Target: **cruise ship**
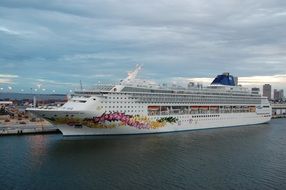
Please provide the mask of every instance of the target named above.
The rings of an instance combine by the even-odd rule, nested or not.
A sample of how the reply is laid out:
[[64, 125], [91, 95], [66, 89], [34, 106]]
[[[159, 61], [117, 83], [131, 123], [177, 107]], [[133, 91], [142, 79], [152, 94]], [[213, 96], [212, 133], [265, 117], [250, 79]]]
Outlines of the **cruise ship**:
[[182, 131], [191, 130], [239, 126], [266, 123], [271, 120], [271, 106], [267, 98], [262, 96], [236, 84], [234, 77], [227, 72], [217, 76], [209, 86], [205, 87], [190, 84], [187, 88], [176, 85], [160, 85], [148, 80], [137, 79], [137, 76], [142, 66], [137, 66], [133, 72], [128, 73], [128, 77], [117, 84], [111, 85], [97, 85], [93, 90], [79, 90], [70, 95], [67, 102], [62, 107], [28, 108], [27, 110], [36, 115], [49, 121], [61, 131], [64, 136], [87, 135], [108, 135], [131, 134], [143, 134]]

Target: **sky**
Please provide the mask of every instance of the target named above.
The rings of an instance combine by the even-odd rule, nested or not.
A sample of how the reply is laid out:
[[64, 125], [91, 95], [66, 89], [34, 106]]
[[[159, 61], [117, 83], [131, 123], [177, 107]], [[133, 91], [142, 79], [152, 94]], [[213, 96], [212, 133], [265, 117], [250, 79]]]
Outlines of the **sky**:
[[128, 71], [133, 70], [137, 64], [143, 64], [143, 69], [140, 74], [140, 78], [153, 79], [159, 83], [165, 81], [179, 84], [189, 81], [201, 82], [207, 84], [218, 74], [226, 71], [239, 77], [239, 83], [248, 87], [256, 86], [260, 87], [265, 83], [271, 83], [273, 88], [286, 89], [286, 0], [180, 0], [79, 0], [51, 0], [47, 1], [33, 0], [0, 0], [0, 91], [29, 92], [33, 91], [51, 93], [58, 92], [62, 94], [80, 87], [80, 79], [86, 88], [98, 83], [104, 83], [115, 82], [125, 78]]

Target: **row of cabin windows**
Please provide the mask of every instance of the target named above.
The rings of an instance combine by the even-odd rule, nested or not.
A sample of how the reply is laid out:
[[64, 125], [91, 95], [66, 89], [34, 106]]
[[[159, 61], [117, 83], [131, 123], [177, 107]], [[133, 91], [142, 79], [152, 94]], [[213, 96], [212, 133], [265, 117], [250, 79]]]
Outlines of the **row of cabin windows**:
[[191, 117], [195, 118], [208, 117], [219, 117], [221, 115], [196, 115]]
[[[210, 100], [231, 99], [235, 99], [233, 100], [241, 99], [241, 100], [245, 99], [249, 99], [250, 97], [251, 96], [246, 97], [240, 96], [220, 96], [216, 97], [202, 96], [191, 96], [193, 97], [180, 96], [172, 95], [174, 96], [150, 95], [140, 95], [140, 98], [144, 98], [142, 99], [148, 98], [148, 99], [152, 98], [167, 99], [171, 100], [175, 98], [178, 99], [192, 99], [194, 100], [199, 99]], [[108, 99], [135, 99], [137, 98], [131, 97], [108, 97]], [[255, 99], [259, 99], [260, 101], [260, 97], [256, 97], [258, 98], [254, 98]], [[208, 98], [212, 98], [213, 99], [208, 99]], [[251, 100], [253, 100], [253, 99], [252, 97]], [[105, 98], [107, 98], [106, 96]]]
[[132, 113], [130, 112], [134, 113], [132, 112], [137, 113], [144, 113], [144, 110], [120, 110], [114, 109], [116, 110], [110, 110], [110, 111], [124, 113]]
[[[187, 104], [192, 103], [198, 104], [213, 103], [217, 103], [217, 101], [196, 101], [198, 102], [192, 101], [179, 101], [163, 100], [158, 100], [154, 99], [153, 101], [152, 99], [148, 101], [134, 102], [103, 102], [103, 101], [100, 103], [105, 104], [112, 104], [117, 103], [117, 104], [121, 103], [128, 104], [144, 104], [148, 103], [157, 104], [164, 102], [165, 103], [171, 103], [171, 104], [175, 102], [178, 104]], [[247, 101], [227, 100], [220, 100], [220, 102], [218, 103], [224, 104], [222, 103], [233, 104], [260, 104], [261, 102], [260, 100], [256, 100], [252, 101], [248, 100]]]
[[[126, 87], [121, 91], [134, 92], [142, 92], [147, 93], [151, 95], [153, 94], [151, 93], [156, 93], [170, 95], [176, 94], [197, 95], [206, 95], [204, 94], [213, 95], [228, 95], [232, 93], [233, 95], [248, 96], [251, 94], [242, 92], [235, 91], [231, 91], [231, 93], [213, 92], [212, 92], [208, 90], [192, 91], [194, 92], [185, 91], [167, 90], [148, 89], [136, 88], [128, 87]], [[142, 94], [140, 93], [135, 93], [138, 94]], [[123, 94], [126, 95], [126, 93]]]
[[260, 99], [261, 98], [260, 96], [244, 95], [235, 94], [217, 95], [208, 94], [196, 95], [174, 95], [156, 94], [134, 94], [132, 95], [141, 98], [151, 98], [155, 97], [164, 98], [214, 98], [212, 97], [217, 98], [215, 97], [222, 98], [226, 98], [230, 97], [237, 98], [256, 98]]
[[[211, 103], [207, 102], [148, 102], [148, 104], [162, 104], [162, 103], [170, 105], [188, 105], [192, 104], [193, 106], [193, 104], [200, 105], [208, 105]], [[245, 104], [249, 105], [247, 104], [261, 104], [259, 103], [254, 103], [252, 102], [248, 103], [244, 103], [228, 102], [221, 102], [220, 104], [236, 105], [239, 104], [243, 105]], [[216, 104], [218, 103], [214, 103], [212, 104]], [[145, 102], [144, 104], [146, 104]]]
[[[121, 97], [108, 97], [108, 99], [136, 99], [132, 97], [123, 97], [125, 98]], [[106, 98], [107, 100], [107, 97]]]
[[[117, 104], [121, 103], [122, 105], [122, 103], [127, 104], [135, 104], [135, 103], [139, 104], [141, 102], [105, 102], [103, 101], [100, 103], [105, 104], [112, 104], [117, 103]], [[142, 103], [143, 105], [143, 102]]]
[[250, 98], [261, 99], [261, 97], [245, 96], [246, 97], [240, 96], [230, 96], [232, 95], [226, 96], [165, 96], [155, 95], [151, 96], [141, 95], [142, 96], [138, 96], [136, 97], [145, 98], [155, 98], [153, 97], [162, 98], [246, 98], [244, 99]]
[[[189, 115], [187, 116], [178, 116], [174, 118], [181, 119], [186, 119], [195, 118], [210, 117], [220, 117], [220, 115], [192, 115], [194, 116]], [[153, 117], [153, 119], [157, 120], [158, 119], [159, 119], [163, 117]]]
[[[228, 99], [232, 101], [242, 100], [249, 100], [253, 101], [256, 100], [260, 100], [260, 98], [254, 98], [254, 99], [249, 97], [245, 98], [239, 97], [225, 96], [227, 97], [214, 97], [210, 98], [207, 96], [194, 96], [190, 97], [182, 96], [155, 96], [147, 97], [142, 95], [140, 98], [144, 100], [145, 99], [158, 99], [156, 98], [163, 100], [161, 99], [166, 99], [170, 101], [173, 101], [174, 97], [177, 100], [192, 100], [209, 101], [216, 101]], [[108, 99], [135, 99], [137, 98], [129, 97], [108, 97]], [[106, 96], [105, 98], [107, 98]]]
[[[105, 106], [105, 108], [144, 108], [144, 106]], [[104, 108], [102, 105], [101, 108]]]
[[245, 99], [239, 98], [142, 98], [139, 100], [144, 101], [170, 101], [174, 102], [179, 101], [202, 101], [206, 102], [207, 101], [216, 102], [225, 101], [229, 101], [234, 102], [232, 101], [241, 102], [250, 102], [248, 101], [254, 102], [258, 101], [259, 102], [262, 100], [260, 99], [255, 99], [249, 98]]
[[[126, 113], [130, 112], [128, 113], [133, 112], [142, 113], [145, 111], [141, 110], [113, 110], [115, 111], [123, 113], [124, 112], [128, 112]], [[74, 115], [67, 115], [69, 114], [65, 115], [65, 117], [74, 117]], [[45, 117], [45, 114], [42, 114], [42, 117]], [[58, 117], [58, 115], [54, 115], [54, 117]]]
[[[152, 98], [141, 98], [141, 101], [144, 102], [180, 102], [185, 101], [192, 102], [196, 101], [203, 102], [223, 102], [248, 103], [260, 103], [261, 101], [261, 99], [245, 98], [239, 98], [227, 97], [221, 98], [223, 97], [213, 98], [212, 99], [208, 98], [194, 97], [189, 98], [183, 97], [185, 98], [168, 98], [160, 97], [156, 98], [154, 97]], [[115, 103], [113, 102], [101, 102], [104, 103]], [[136, 103], [134, 102], [123, 102], [126, 103]], [[128, 99], [135, 99], [137, 98], [132, 98], [128, 97]], [[114, 96], [113, 99], [116, 99]], [[124, 99], [127, 99], [126, 96]], [[110, 97], [109, 97], [110, 99], [112, 98]], [[116, 98], [119, 99], [119, 97]], [[123, 99], [122, 97], [120, 98]], [[119, 103], [118, 101], [117, 103]]]
[[212, 101], [185, 101], [187, 100], [179, 101], [175, 101], [161, 100], [163, 101], [157, 100], [143, 100], [140, 102], [145, 103], [154, 103], [152, 104], [161, 103], [169, 103], [186, 104], [190, 104], [188, 103], [197, 104], [201, 104], [212, 103], [216, 103], [225, 104], [223, 103], [232, 104], [260, 104], [261, 102], [260, 100], [250, 101], [252, 100], [242, 101], [228, 100]]

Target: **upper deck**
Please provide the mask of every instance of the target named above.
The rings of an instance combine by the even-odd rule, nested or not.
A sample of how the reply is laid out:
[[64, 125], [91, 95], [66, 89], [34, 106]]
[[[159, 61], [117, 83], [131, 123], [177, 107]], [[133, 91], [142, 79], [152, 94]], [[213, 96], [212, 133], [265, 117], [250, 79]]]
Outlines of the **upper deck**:
[[109, 96], [118, 97], [123, 95], [133, 97], [137, 102], [152, 103], [184, 103], [213, 104], [259, 104], [266, 101], [265, 98], [258, 94], [253, 93], [248, 89], [238, 85], [234, 80], [234, 77], [226, 73], [217, 76], [210, 86], [204, 87], [201, 85], [189, 85], [185, 87], [173, 84], [169, 85], [167, 84], [159, 85], [152, 81], [137, 79], [136, 76], [141, 68], [139, 65], [136, 70], [130, 73], [128, 77], [117, 84], [107, 85], [97, 85], [94, 89], [75, 91], [73, 96], [99, 96], [114, 99]]

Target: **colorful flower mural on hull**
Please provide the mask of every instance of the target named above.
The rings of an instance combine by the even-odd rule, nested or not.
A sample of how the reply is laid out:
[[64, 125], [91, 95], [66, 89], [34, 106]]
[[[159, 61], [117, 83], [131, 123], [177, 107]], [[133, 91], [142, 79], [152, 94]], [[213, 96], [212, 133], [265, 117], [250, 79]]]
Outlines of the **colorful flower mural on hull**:
[[175, 123], [179, 120], [178, 119], [174, 117], [167, 117], [161, 118], [157, 120], [150, 120], [147, 116], [131, 115], [127, 115], [123, 113], [115, 112], [113, 113], [109, 113], [107, 114], [105, 113], [98, 117], [81, 119], [73, 118], [57, 118], [53, 120], [53, 123], [58, 124], [67, 124], [73, 126], [77, 126], [83, 125], [92, 128], [111, 128], [128, 126], [133, 127], [139, 129], [154, 129], [163, 127], [168, 123]]

